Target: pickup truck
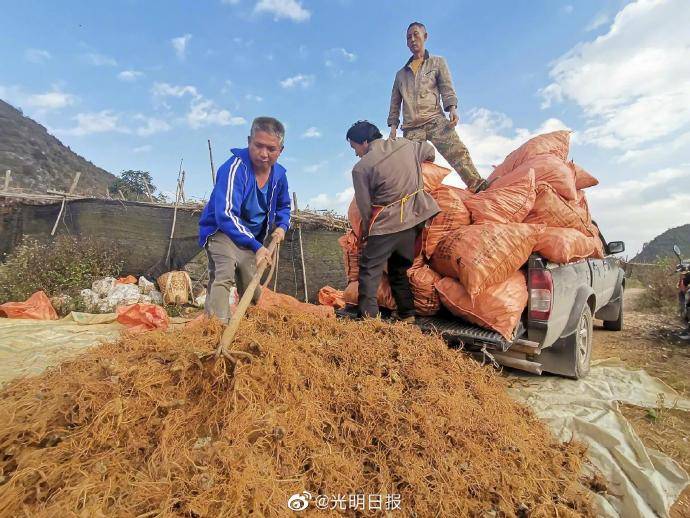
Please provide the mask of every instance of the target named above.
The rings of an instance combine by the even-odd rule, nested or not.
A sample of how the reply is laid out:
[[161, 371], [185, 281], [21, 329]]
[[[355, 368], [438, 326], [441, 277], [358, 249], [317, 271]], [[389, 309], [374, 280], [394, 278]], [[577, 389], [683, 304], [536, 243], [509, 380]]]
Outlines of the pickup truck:
[[562, 265], [550, 263], [536, 254], [532, 255], [525, 266], [529, 293], [528, 305], [511, 341], [497, 333], [468, 323], [445, 312], [433, 317], [418, 318], [418, 325], [424, 330], [440, 333], [451, 345], [459, 347], [498, 364], [539, 374], [547, 372], [578, 379], [588, 375], [593, 339], [593, 318], [601, 319], [606, 330], [621, 331], [623, 323], [623, 294], [625, 287], [624, 272], [613, 255], [625, 251], [624, 242], [616, 241], [607, 243], [600, 234], [606, 254], [605, 259], [588, 259]]

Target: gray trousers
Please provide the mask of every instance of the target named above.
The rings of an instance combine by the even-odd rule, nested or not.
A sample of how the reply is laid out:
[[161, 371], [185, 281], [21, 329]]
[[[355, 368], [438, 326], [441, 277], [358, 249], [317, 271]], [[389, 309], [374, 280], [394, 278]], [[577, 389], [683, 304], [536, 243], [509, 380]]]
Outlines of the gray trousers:
[[[208, 238], [205, 249], [208, 257], [209, 281], [207, 287], [207, 295], [205, 305], [205, 310], [208, 315], [217, 317], [221, 322], [227, 324], [231, 316], [230, 302], [231, 288], [236, 287], [239, 296], [241, 297], [256, 271], [255, 255], [253, 250], [241, 248], [234, 244], [230, 238], [220, 230]], [[253, 297], [253, 303], [257, 303], [260, 296], [260, 290], [258, 286]]]

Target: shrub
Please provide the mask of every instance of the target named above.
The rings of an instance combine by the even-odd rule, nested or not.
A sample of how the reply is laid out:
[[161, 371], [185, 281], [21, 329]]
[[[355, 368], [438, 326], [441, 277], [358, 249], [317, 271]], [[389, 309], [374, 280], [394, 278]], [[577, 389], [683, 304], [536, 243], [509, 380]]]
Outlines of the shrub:
[[5, 263], [0, 266], [0, 302], [25, 300], [33, 293], [41, 289], [51, 297], [61, 295], [78, 296], [81, 289], [89, 288], [94, 280], [107, 276], [117, 276], [121, 272], [123, 263], [122, 252], [104, 242], [92, 239], [79, 238], [71, 236], [59, 236], [53, 240], [45, 241], [27, 238], [7, 257]]
[[655, 267], [647, 267], [632, 271], [632, 275], [634, 279], [638, 279], [646, 291], [638, 299], [637, 305], [639, 310], [649, 310], [657, 312], [672, 313], [677, 311], [678, 290], [677, 286], [678, 280], [678, 275], [674, 273], [676, 264], [673, 260], [666, 258], [658, 261]]

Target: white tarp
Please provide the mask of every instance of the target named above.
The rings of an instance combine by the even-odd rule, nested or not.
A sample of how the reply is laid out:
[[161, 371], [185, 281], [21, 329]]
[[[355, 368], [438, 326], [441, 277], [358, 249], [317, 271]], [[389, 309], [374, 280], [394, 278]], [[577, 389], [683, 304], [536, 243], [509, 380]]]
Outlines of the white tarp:
[[532, 408], [540, 418], [548, 424], [556, 436], [565, 442], [574, 439], [588, 445], [588, 458], [608, 482], [607, 495], [594, 495], [602, 516], [626, 518], [668, 516], [668, 511], [689, 482], [688, 474], [674, 461], [660, 452], [645, 447], [619, 409], [618, 402], [654, 409], [660, 405], [690, 411], [690, 400], [680, 397], [673, 389], [641, 370], [628, 370], [620, 360], [605, 360], [594, 363], [586, 379], [577, 381], [553, 376], [510, 375], [511, 395]]

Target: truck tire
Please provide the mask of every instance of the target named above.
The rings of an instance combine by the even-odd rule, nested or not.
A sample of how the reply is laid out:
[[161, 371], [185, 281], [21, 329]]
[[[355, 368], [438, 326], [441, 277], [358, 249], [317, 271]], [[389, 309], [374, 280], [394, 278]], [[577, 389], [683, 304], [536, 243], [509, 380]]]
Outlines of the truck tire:
[[623, 315], [623, 304], [621, 300], [621, 302], [617, 319], [609, 321], [605, 320], [603, 321], [603, 325], [604, 329], [611, 331], [621, 331], [623, 327], [624, 316]]
[[572, 342], [572, 353], [574, 356], [574, 363], [575, 369], [572, 377], [575, 379], [580, 379], [584, 377], [589, 373], [593, 339], [593, 316], [590, 308], [588, 304], [584, 304], [582, 310]]

